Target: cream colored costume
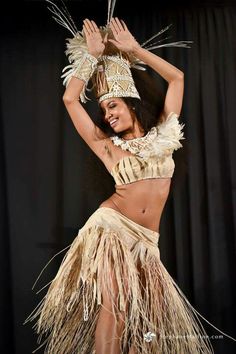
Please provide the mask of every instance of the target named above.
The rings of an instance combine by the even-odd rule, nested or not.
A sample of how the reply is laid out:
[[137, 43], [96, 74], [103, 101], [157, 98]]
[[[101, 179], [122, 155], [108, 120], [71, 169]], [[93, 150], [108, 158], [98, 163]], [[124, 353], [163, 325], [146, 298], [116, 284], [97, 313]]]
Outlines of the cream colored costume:
[[[31, 316], [31, 320], [38, 317], [37, 326], [37, 332], [49, 334], [48, 340], [47, 353], [90, 354], [94, 352], [94, 343], [96, 323], [102, 303], [102, 284], [108, 289], [111, 300], [116, 296], [112, 293], [111, 270], [114, 270], [118, 286], [119, 299], [118, 304], [114, 301], [113, 306], [114, 317], [118, 311], [126, 311], [124, 328], [121, 340], [121, 353], [127, 353], [131, 342], [139, 354], [168, 354], [177, 353], [181, 354], [214, 353], [204, 330], [198, 319], [195, 311], [170, 275], [161, 261], [158, 243], [160, 235], [156, 232], [148, 229], [136, 223], [117, 211], [106, 207], [101, 207], [94, 212], [79, 232], [66, 255], [42, 303]], [[175, 113], [171, 113], [167, 120], [151, 130], [144, 138], [139, 138], [127, 141], [114, 137], [113, 143], [125, 150], [129, 150], [133, 156], [125, 156], [114, 166], [111, 173], [117, 185], [130, 183], [143, 179], [172, 177], [174, 170], [173, 152], [182, 146], [180, 142], [183, 137], [182, 128]], [[125, 304], [128, 303], [128, 311]]]

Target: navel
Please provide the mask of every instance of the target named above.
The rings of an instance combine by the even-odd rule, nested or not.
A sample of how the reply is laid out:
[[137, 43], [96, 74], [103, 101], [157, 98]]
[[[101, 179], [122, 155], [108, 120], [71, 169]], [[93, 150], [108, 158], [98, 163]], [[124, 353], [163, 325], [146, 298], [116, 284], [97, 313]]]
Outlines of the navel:
[[142, 213], [145, 213], [146, 211], [146, 209], [144, 207], [142, 210]]

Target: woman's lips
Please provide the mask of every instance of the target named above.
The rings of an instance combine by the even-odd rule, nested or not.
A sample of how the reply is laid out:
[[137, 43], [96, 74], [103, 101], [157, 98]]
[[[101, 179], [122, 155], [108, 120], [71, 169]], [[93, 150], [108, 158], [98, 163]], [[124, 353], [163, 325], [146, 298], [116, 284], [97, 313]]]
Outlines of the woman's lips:
[[118, 118], [114, 118], [116, 119], [112, 119], [110, 122], [110, 126], [113, 127], [117, 124], [118, 120]]

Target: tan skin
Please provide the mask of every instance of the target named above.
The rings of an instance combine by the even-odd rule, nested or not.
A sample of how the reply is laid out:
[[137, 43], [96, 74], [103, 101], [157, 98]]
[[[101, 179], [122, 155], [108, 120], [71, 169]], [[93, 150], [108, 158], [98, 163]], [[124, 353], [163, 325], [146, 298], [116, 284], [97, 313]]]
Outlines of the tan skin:
[[[100, 205], [100, 206], [113, 208], [139, 224], [154, 231], [158, 231], [162, 211], [164, 207], [169, 191], [171, 179], [169, 178], [162, 178], [160, 179], [147, 179], [120, 186], [116, 186], [116, 192], [109, 198]], [[123, 132], [123, 138], [129, 140], [135, 137], [139, 137], [144, 135], [143, 129], [141, 128], [134, 112], [130, 111], [124, 101], [120, 98], [110, 98], [101, 102], [101, 108], [103, 109], [106, 122], [111, 125], [115, 133]], [[110, 157], [112, 165], [125, 155], [123, 149], [120, 156], [116, 153], [114, 155], [114, 163]]]
[[[157, 121], [166, 119], [170, 112], [174, 112], [180, 115], [182, 104], [184, 89], [184, 73], [163, 59], [152, 53], [140, 47], [140, 46], [132, 35], [123, 21], [117, 18], [113, 18], [110, 23], [110, 28], [114, 36], [113, 40], [106, 37], [103, 39], [95, 22], [87, 19], [84, 20], [83, 31], [85, 35], [88, 47], [88, 52], [95, 57], [102, 55], [107, 40], [111, 41], [118, 49], [124, 52], [132, 53], [139, 59], [144, 62], [165, 79], [168, 83], [168, 87], [165, 99], [164, 107], [161, 117], [157, 117]], [[151, 230], [159, 231], [160, 220], [164, 206], [168, 197], [171, 180], [170, 178], [157, 178], [138, 181], [127, 185], [116, 186], [116, 192], [109, 198], [100, 205], [100, 207], [108, 207], [118, 211], [137, 223]], [[97, 128], [81, 104], [78, 99], [84, 85], [83, 81], [73, 77], [67, 87], [63, 97], [63, 101], [75, 127], [80, 135], [96, 155], [101, 159], [108, 171], [123, 157], [132, 154], [127, 151], [123, 151], [120, 147], [114, 146], [110, 138]], [[138, 121], [134, 111], [130, 110], [121, 98], [114, 98], [105, 100], [100, 104], [107, 124], [110, 124], [115, 133], [122, 133], [122, 139], [131, 139], [143, 136], [144, 132]], [[110, 340], [112, 328], [120, 335], [122, 328], [122, 322], [115, 327], [110, 313], [102, 308], [98, 321], [95, 337], [95, 342], [96, 354], [120, 354], [119, 349], [117, 344], [113, 343], [114, 346], [106, 347], [105, 341]], [[103, 305], [109, 309], [110, 304], [110, 299], [106, 296], [106, 292], [104, 288], [103, 295]], [[135, 354], [135, 349], [132, 346], [128, 354]], [[116, 283], [114, 279], [114, 292], [116, 288]]]

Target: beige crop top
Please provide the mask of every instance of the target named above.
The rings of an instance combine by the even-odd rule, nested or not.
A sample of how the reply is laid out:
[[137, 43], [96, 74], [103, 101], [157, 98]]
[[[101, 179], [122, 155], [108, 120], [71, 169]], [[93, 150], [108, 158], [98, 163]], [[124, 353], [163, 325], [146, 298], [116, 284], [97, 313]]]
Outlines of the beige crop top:
[[116, 185], [121, 185], [134, 182], [140, 180], [152, 178], [170, 178], [173, 176], [175, 165], [172, 157], [173, 151], [183, 147], [179, 140], [185, 139], [182, 130], [185, 124], [180, 124], [176, 113], [171, 112], [165, 121], [160, 123], [156, 127], [152, 127], [150, 131], [143, 137], [126, 140], [116, 136], [110, 137], [114, 144], [114, 145], [119, 146], [124, 150], [131, 152], [132, 155], [125, 156], [117, 162], [110, 172], [115, 181]]

